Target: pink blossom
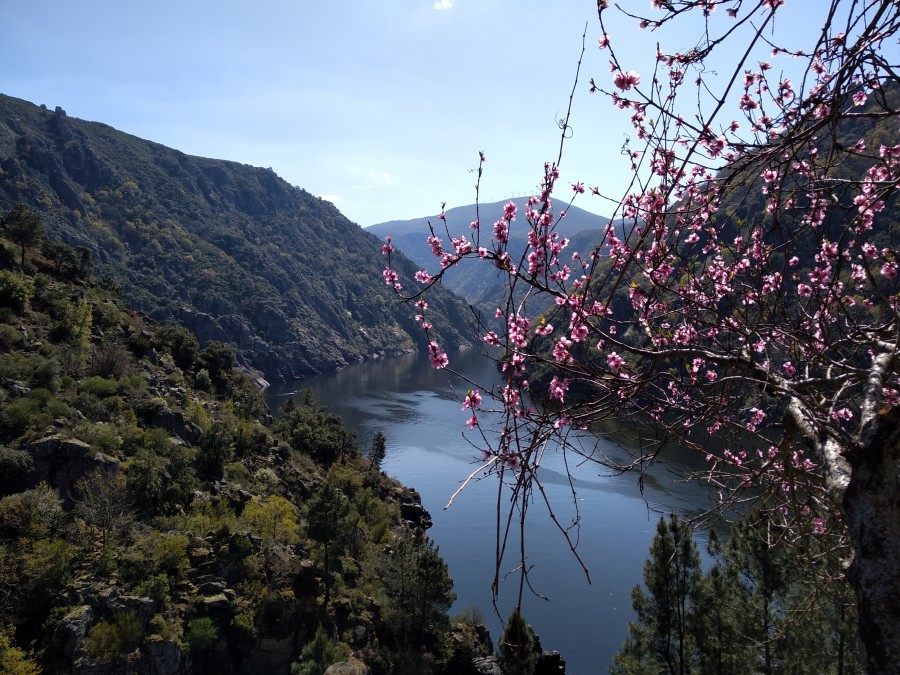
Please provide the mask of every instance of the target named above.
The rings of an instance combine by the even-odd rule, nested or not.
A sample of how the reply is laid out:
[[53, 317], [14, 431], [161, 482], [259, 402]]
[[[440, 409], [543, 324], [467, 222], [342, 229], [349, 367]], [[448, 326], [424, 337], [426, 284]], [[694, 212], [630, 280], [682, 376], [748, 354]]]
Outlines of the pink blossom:
[[751, 419], [746, 425], [747, 429], [752, 432], [756, 431], [758, 427], [764, 420], [766, 416], [765, 412], [756, 407], [750, 409], [751, 415]]
[[482, 403], [482, 397], [477, 389], [470, 389], [467, 394], [464, 400], [462, 408], [465, 410], [466, 409], [472, 408], [473, 410]]
[[799, 296], [807, 298], [812, 296], [812, 289], [809, 285], [805, 284], [799, 284], [797, 291]]
[[571, 335], [572, 339], [576, 342], [581, 342], [587, 337], [589, 330], [588, 326], [584, 323], [580, 321], [573, 325], [571, 331]]
[[493, 331], [489, 331], [483, 339], [485, 343], [491, 346], [495, 347], [499, 347], [501, 343], [497, 334]]
[[893, 279], [897, 276], [898, 266], [895, 261], [889, 261], [884, 264], [881, 268], [881, 274], [889, 279]]
[[793, 365], [791, 361], [786, 361], [782, 367], [785, 373], [788, 377], [792, 377], [796, 374], [796, 369], [794, 365]]
[[623, 366], [625, 365], [625, 360], [615, 352], [611, 352], [607, 357], [607, 361], [608, 365], [612, 370], [617, 371]]
[[498, 243], [503, 244], [508, 243], [508, 234], [509, 232], [507, 220], [501, 219], [494, 223], [494, 236]]
[[477, 417], [475, 415], [471, 415], [473, 416], [465, 422], [470, 429], [474, 429], [474, 427], [478, 425]]
[[448, 365], [449, 361], [446, 353], [441, 350], [437, 342], [431, 341], [429, 344], [430, 360], [433, 367], [437, 369], [443, 369]]
[[854, 106], [860, 106], [865, 104], [867, 100], [867, 96], [864, 92], [860, 90], [854, 94], [852, 99]]
[[383, 276], [385, 280], [385, 284], [389, 286], [395, 286], [398, 278], [398, 274], [390, 268], [386, 268], [383, 272]]
[[748, 94], [744, 94], [740, 100], [739, 107], [744, 110], [749, 111], [758, 108], [758, 103]]
[[622, 71], [618, 71], [614, 78], [614, 82], [615, 86], [624, 91], [630, 90], [630, 89], [640, 84], [640, 75], [636, 73], [637, 72], [633, 70], [627, 73]]
[[608, 48], [609, 42], [608, 36], [605, 32], [602, 37], [598, 39], [598, 47], [602, 50]]
[[432, 277], [424, 270], [418, 270], [415, 274], [415, 279], [422, 284], [426, 284], [432, 282]]
[[564, 337], [561, 337], [554, 346], [553, 353], [554, 357], [557, 362], [572, 362], [568, 348], [573, 344], [572, 341]]
[[556, 399], [563, 403], [564, 401], [565, 395], [568, 389], [569, 383], [567, 379], [559, 380], [558, 376], [554, 376], [549, 386], [549, 395], [551, 399]]
[[572, 418], [568, 415], [564, 414], [555, 420], [553, 425], [555, 429], [559, 429], [565, 426], [570, 426], [572, 423]]

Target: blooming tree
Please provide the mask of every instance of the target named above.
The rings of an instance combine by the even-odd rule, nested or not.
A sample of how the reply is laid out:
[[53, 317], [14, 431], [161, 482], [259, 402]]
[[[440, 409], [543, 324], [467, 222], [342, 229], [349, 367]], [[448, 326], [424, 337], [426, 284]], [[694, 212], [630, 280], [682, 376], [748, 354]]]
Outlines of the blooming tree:
[[[810, 21], [821, 27], [808, 45], [791, 44], [801, 32], [779, 23], [785, 0], [653, 0], [647, 17], [624, 13], [645, 30], [658, 32], [661, 38], [652, 72], [637, 73], [621, 62], [606, 0], [598, 0], [599, 47], [610, 72], [591, 79], [589, 88], [631, 118], [636, 142], [624, 149], [634, 177], [627, 195], [615, 197], [579, 182], [571, 184], [571, 198], [608, 198], [616, 210], [602, 240], [590, 251], [571, 251], [550, 197], [557, 191], [563, 155], [545, 165], [539, 190], [523, 204], [510, 203], [492, 225], [447, 223], [442, 213], [428, 241], [442, 269], [417, 275], [420, 287], [407, 293], [390, 267], [391, 241], [385, 244], [387, 282], [417, 304], [420, 324], [428, 332], [426, 291], [461, 262], [492, 265], [502, 272], [506, 300], [493, 321], [482, 323], [485, 349], [502, 364], [502, 387], [472, 387], [462, 404], [472, 412], [468, 432], [485, 456], [479, 472], [498, 475], [501, 490], [512, 490], [514, 509], [499, 514], [498, 573], [509, 525], [532, 503], [544, 501], [539, 463], [545, 451], [576, 451], [618, 469], [643, 469], [673, 441], [696, 449], [707, 462], [702, 475], [724, 502], [752, 498], [771, 508], [787, 536], [817, 536], [848, 544], [848, 577], [857, 595], [864, 665], [870, 673], [900, 672], [900, 285], [896, 189], [900, 180], [900, 6], [889, 0], [827, 0], [805, 4]], [[577, 431], [605, 418], [640, 420], [659, 442], [644, 442], [634, 462], [622, 467], [581, 447]], [[688, 51], [667, 51], [662, 41], [683, 25], [701, 37]], [[488, 409], [500, 413], [503, 423], [495, 435], [478, 423]], [[430, 358], [435, 368], [453, 367], [437, 342], [430, 341]], [[510, 245], [511, 228], [527, 230], [528, 247], [521, 252]], [[710, 77], [713, 63], [725, 77]]]

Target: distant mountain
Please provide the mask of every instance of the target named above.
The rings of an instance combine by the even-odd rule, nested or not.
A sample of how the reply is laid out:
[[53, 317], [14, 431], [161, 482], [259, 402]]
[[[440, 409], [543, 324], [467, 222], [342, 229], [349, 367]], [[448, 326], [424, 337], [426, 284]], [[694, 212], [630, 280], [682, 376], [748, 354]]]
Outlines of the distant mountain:
[[[371, 226], [366, 230], [381, 237], [391, 236], [394, 245], [423, 269], [433, 272], [440, 268], [439, 261], [434, 257], [426, 240], [430, 233], [429, 221], [445, 244], [449, 244], [447, 228], [452, 236], [464, 235], [471, 241], [472, 236], [469, 224], [478, 217], [484, 234], [489, 242], [493, 223], [502, 216], [505, 204], [511, 201], [519, 205], [519, 216], [510, 229], [509, 253], [517, 258], [525, 251], [529, 226], [524, 218], [525, 197], [486, 204], [457, 207], [445, 211], [446, 225], [436, 216], [386, 222]], [[505, 277], [489, 266], [481, 264], [465, 264], [451, 270], [444, 278], [445, 286], [485, 312], [490, 312], [504, 293], [499, 284]], [[553, 200], [553, 211], [556, 216], [565, 211], [565, 216], [560, 220], [556, 230], [571, 239], [570, 250], [588, 251], [600, 242], [609, 219], [589, 212], [559, 200]]]
[[[400, 305], [383, 283], [381, 245], [375, 236], [346, 219], [333, 205], [285, 182], [269, 169], [192, 156], [115, 130], [104, 124], [71, 118], [60, 108], [52, 110], [0, 94], [0, 212], [5, 213], [18, 201], [39, 212], [51, 236], [92, 250], [97, 271], [118, 283], [127, 301], [159, 321], [183, 324], [205, 341], [216, 340], [233, 344], [241, 361], [262, 371], [271, 380], [291, 379], [374, 356], [404, 352], [424, 345], [424, 337], [407, 306]], [[430, 296], [436, 334], [447, 349], [464, 344], [469, 311], [462, 302], [443, 290]], [[406, 286], [413, 286], [414, 265], [401, 257], [395, 264]]]

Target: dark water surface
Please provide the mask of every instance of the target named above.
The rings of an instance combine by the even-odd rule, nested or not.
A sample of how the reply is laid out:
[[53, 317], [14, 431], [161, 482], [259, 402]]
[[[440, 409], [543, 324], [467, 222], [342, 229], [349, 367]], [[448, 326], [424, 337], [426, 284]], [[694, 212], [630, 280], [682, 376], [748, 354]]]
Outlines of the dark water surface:
[[[431, 513], [435, 526], [429, 530], [449, 568], [457, 597], [454, 612], [474, 605], [482, 610], [496, 646], [503, 625], [492, 604], [491, 584], [494, 572], [497, 479], [471, 482], [448, 510], [443, 508], [463, 479], [476, 468], [477, 451], [464, 437], [466, 415], [459, 402], [469, 385], [445, 371], [434, 370], [418, 354], [350, 366], [342, 371], [270, 388], [267, 393], [273, 410], [298, 389], [310, 385], [317, 399], [358, 431], [361, 447], [367, 447], [374, 432], [381, 430], [388, 438], [383, 471], [421, 492], [424, 507]], [[649, 508], [686, 515], [696, 514], [708, 502], [698, 486], [679, 482], [662, 467], [645, 484], [642, 497], [634, 475], [612, 476], [593, 463], [577, 466], [570, 460], [582, 523], [577, 550], [590, 571], [590, 584], [540, 502], [530, 506], [526, 543], [533, 587], [549, 601], [528, 594], [523, 604], [523, 615], [535, 628], [544, 649], [561, 651], [570, 675], [603, 674], [627, 635], [627, 622], [634, 618], [630, 601], [630, 589], [642, 579], [642, 567], [660, 515]], [[542, 480], [559, 520], [570, 522], [575, 512], [562, 457], [548, 456], [542, 464]], [[499, 381], [492, 364], [475, 350], [451, 354], [451, 366], [475, 382], [489, 384]], [[516, 603], [519, 577], [513, 573], [500, 587], [499, 614], [505, 619]], [[599, 439], [601, 449], [617, 458], [625, 452], [606, 439]], [[516, 565], [517, 555], [513, 553], [504, 571]]]

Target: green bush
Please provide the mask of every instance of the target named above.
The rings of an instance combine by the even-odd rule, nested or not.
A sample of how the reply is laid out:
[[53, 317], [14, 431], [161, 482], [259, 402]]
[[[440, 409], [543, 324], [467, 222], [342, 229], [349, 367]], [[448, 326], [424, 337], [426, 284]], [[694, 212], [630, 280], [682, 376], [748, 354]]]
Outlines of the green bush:
[[135, 592], [142, 597], [147, 597], [155, 601], [161, 606], [165, 606], [171, 600], [170, 591], [170, 581], [168, 575], [161, 573], [149, 577], [135, 587]]
[[147, 622], [146, 635], [157, 635], [165, 639], [173, 640], [177, 639], [177, 631], [175, 625], [163, 615], [157, 613]]
[[199, 343], [196, 336], [184, 327], [176, 326], [163, 329], [160, 336], [164, 343], [168, 346], [174, 362], [178, 367], [184, 370], [192, 370], [197, 359], [199, 351]]
[[19, 449], [0, 446], [0, 490], [7, 491], [11, 491], [18, 486], [18, 481], [23, 478], [33, 466], [33, 461], [32, 456], [29, 452]]
[[194, 385], [196, 389], [207, 392], [213, 392], [213, 384], [207, 369], [201, 368], [196, 374], [194, 380]]
[[0, 324], [0, 349], [8, 350], [19, 349], [24, 345], [25, 341], [24, 335], [16, 327], [6, 324]]
[[87, 443], [97, 450], [108, 455], [116, 455], [123, 444], [123, 440], [114, 426], [105, 422], [93, 422], [85, 420], [78, 423], [74, 430], [74, 437]]
[[119, 382], [99, 376], [93, 376], [83, 380], [79, 386], [80, 392], [92, 395], [98, 398], [103, 398], [111, 396], [117, 393], [119, 389]]
[[297, 609], [297, 602], [292, 590], [277, 590], [267, 587], [263, 591], [258, 603], [255, 613], [256, 627], [259, 635], [279, 639], [285, 638], [291, 634], [296, 627], [295, 613]]
[[147, 579], [147, 575], [161, 575], [171, 580], [180, 580], [190, 567], [188, 556], [188, 548], [191, 540], [187, 535], [174, 533], [166, 533], [155, 531], [151, 531], [146, 534], [137, 536], [133, 546], [121, 556], [131, 570], [131, 578]]
[[134, 612], [124, 612], [116, 615], [112, 621], [101, 621], [94, 625], [88, 632], [83, 643], [83, 648], [88, 655], [107, 663], [113, 663], [119, 661], [123, 656], [132, 651], [138, 646], [142, 633], [141, 623]]
[[218, 629], [210, 617], [199, 617], [188, 621], [185, 638], [189, 648], [193, 651], [209, 651], [215, 646], [218, 639]]
[[53, 392], [59, 391], [61, 384], [61, 379], [60, 375], [61, 371], [60, 364], [53, 358], [35, 357], [32, 371], [29, 377], [29, 384], [33, 387], [41, 387]]
[[28, 306], [34, 295], [34, 284], [32, 280], [8, 270], [2, 270], [0, 273], [0, 306], [9, 308], [19, 313], [23, 312]]
[[222, 421], [217, 421], [201, 436], [199, 444], [199, 453], [198, 457], [203, 468], [217, 475], [221, 475], [223, 466], [232, 459], [234, 452], [234, 433], [228, 424]]
[[0, 631], [0, 673], [6, 673], [10, 675], [39, 675], [42, 671], [31, 653], [25, 651], [16, 646], [13, 640], [14, 631], [11, 626]]
[[3, 424], [16, 435], [21, 435], [28, 429], [40, 430], [47, 426], [51, 420], [50, 416], [44, 412], [42, 402], [32, 395], [14, 401], [8, 404], [2, 414]]
[[330, 665], [346, 660], [350, 655], [351, 651], [348, 645], [342, 643], [332, 644], [321, 624], [317, 629], [314, 639], [305, 645], [301, 652], [299, 660], [291, 666], [291, 675], [322, 675]]

